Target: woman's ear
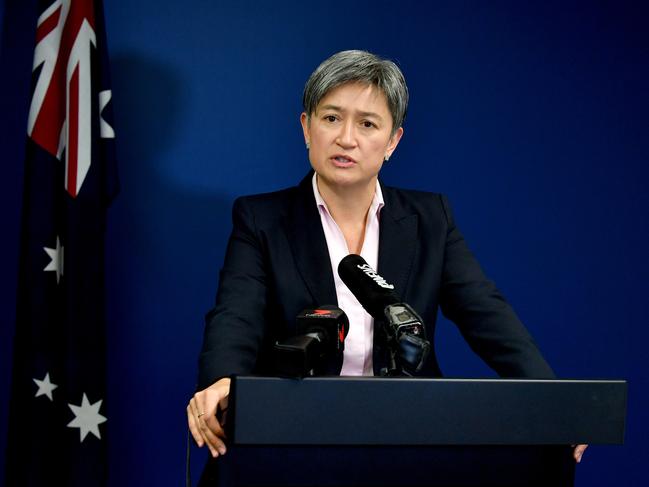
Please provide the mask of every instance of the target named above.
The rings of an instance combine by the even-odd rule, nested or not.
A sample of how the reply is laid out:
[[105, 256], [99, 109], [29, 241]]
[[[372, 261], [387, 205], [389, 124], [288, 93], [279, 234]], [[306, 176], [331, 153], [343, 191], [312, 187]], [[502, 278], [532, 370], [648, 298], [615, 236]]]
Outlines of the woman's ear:
[[304, 140], [307, 148], [308, 149], [310, 145], [310, 121], [309, 116], [305, 113], [307, 112], [302, 112], [300, 117], [300, 121], [302, 126], [304, 136]]
[[391, 137], [388, 143], [386, 150], [385, 158], [386, 160], [390, 158], [392, 154], [395, 150], [402, 136], [404, 131], [403, 127], [399, 127], [395, 133]]

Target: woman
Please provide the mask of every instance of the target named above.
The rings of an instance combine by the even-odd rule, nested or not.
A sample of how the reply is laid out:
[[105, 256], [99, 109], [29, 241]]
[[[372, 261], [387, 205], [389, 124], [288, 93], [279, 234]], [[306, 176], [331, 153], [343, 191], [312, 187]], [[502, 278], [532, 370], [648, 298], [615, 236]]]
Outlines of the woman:
[[[433, 338], [438, 307], [455, 322], [472, 348], [502, 377], [555, 377], [526, 330], [491, 281], [487, 280], [456, 227], [445, 196], [386, 187], [378, 182], [379, 171], [396, 149], [403, 134], [402, 124], [407, 110], [408, 92], [404, 77], [396, 64], [364, 51], [343, 51], [322, 62], [307, 81], [303, 97], [304, 110], [300, 118], [312, 171], [297, 187], [273, 193], [237, 199], [233, 209], [233, 229], [220, 279], [215, 308], [208, 315], [200, 360], [199, 389], [186, 408], [191, 432], [198, 446], [207, 445], [214, 458], [226, 452], [223, 429], [217, 417], [227, 408], [231, 374], [270, 373], [269, 349], [276, 338], [289, 335], [298, 311], [334, 302], [349, 315], [350, 327], [343, 356], [331, 361], [321, 373], [348, 375], [377, 375], [388, 360], [385, 345], [373, 331], [374, 322], [339, 279], [336, 270], [341, 259], [349, 253], [359, 254], [395, 286], [395, 291], [423, 317], [429, 339]], [[421, 375], [442, 376], [433, 351]]]

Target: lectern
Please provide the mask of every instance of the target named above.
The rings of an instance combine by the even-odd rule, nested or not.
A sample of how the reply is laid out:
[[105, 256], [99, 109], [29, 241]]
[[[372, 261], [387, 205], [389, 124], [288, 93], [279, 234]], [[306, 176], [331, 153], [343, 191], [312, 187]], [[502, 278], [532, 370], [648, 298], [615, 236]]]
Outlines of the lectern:
[[309, 378], [301, 380], [236, 376], [232, 383], [228, 423], [229, 453], [218, 461], [219, 485], [328, 486], [571, 486], [574, 482], [574, 465], [570, 445], [582, 443], [595, 444], [623, 444], [627, 389], [625, 381], [581, 380], [552, 380], [357, 378]]

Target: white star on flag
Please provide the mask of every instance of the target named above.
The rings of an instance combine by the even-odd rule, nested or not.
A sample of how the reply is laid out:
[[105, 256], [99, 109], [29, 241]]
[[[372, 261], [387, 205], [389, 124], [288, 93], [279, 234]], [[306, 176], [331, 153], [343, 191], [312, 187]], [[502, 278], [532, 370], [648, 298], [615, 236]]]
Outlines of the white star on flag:
[[39, 380], [34, 378], [33, 381], [37, 384], [38, 388], [37, 393], [36, 391], [35, 397], [38, 397], [42, 395], [46, 395], [52, 402], [53, 400], [53, 393], [52, 395], [53, 390], [59, 386], [50, 381], [49, 373], [47, 373], [43, 380]]
[[71, 428], [80, 428], [80, 442], [83, 442], [88, 433], [91, 433], [101, 440], [101, 437], [98, 425], [107, 421], [107, 418], [98, 413], [101, 406], [102, 400], [101, 400], [91, 405], [85, 393], [84, 392], [81, 405], [79, 406], [67, 404], [75, 415], [75, 417], [67, 426]]
[[57, 235], [56, 240], [56, 247], [54, 248], [43, 247], [44, 250], [52, 260], [48, 264], [44, 269], [44, 271], [52, 271], [56, 272], [57, 284], [59, 283], [61, 275], [63, 275], [64, 254], [64, 247], [60, 243], [59, 237]]

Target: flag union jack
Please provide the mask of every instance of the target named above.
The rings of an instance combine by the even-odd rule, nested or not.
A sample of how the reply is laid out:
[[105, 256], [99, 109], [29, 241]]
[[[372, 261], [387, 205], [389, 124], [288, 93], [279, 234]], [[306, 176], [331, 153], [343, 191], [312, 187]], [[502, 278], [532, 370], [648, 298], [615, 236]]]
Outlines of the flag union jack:
[[101, 119], [101, 113], [112, 97], [110, 90], [99, 92], [97, 100], [92, 100], [91, 50], [97, 46], [93, 2], [74, 0], [56, 0], [38, 19], [33, 69], [38, 75], [30, 107], [28, 122], [28, 135], [35, 143], [60, 160], [65, 153], [65, 188], [73, 198], [77, 196], [89, 171], [92, 160], [92, 102], [97, 103], [100, 120], [98, 136], [105, 138], [114, 138], [112, 127]]

